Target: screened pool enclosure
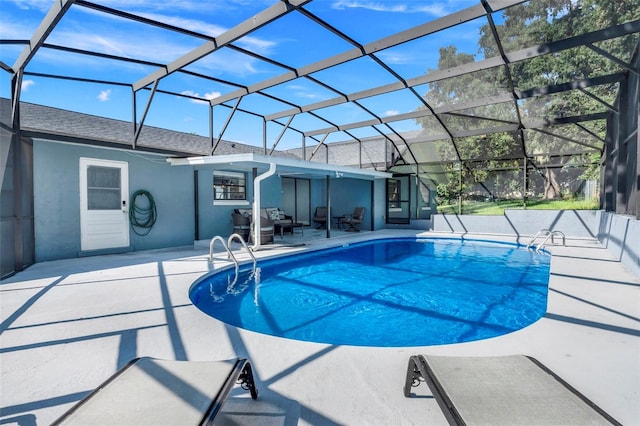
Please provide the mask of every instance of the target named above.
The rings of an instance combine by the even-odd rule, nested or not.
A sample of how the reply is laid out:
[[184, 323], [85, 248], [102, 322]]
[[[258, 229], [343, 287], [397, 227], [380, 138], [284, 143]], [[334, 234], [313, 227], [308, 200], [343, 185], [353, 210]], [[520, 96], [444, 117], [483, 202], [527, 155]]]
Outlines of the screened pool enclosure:
[[[210, 2], [151, 4], [136, 2], [47, 1], [48, 11], [28, 2], [18, 5], [4, 0], [1, 61], [3, 94], [11, 94], [13, 127], [19, 135], [30, 135], [20, 124], [21, 101], [131, 121], [130, 148], [138, 151], [154, 147], [142, 137], [150, 126], [161, 127], [206, 136], [210, 144], [199, 155], [217, 155], [222, 140], [253, 146], [265, 154], [393, 172], [399, 179], [388, 184], [388, 202], [401, 209], [409, 198], [419, 200], [411, 214], [415, 219], [434, 211], [429, 204], [458, 204], [462, 201], [519, 200], [525, 208], [528, 200], [573, 197], [595, 200], [596, 207], [638, 216], [637, 137], [639, 60], [640, 0], [470, 0], [440, 3], [384, 1], [362, 2], [291, 0], [238, 2]], [[98, 93], [111, 104], [95, 102], [89, 106], [78, 100]], [[7, 21], [20, 22], [30, 33], [15, 32]], [[412, 190], [400, 192], [404, 182], [413, 182]], [[178, 143], [174, 152], [185, 152]]]

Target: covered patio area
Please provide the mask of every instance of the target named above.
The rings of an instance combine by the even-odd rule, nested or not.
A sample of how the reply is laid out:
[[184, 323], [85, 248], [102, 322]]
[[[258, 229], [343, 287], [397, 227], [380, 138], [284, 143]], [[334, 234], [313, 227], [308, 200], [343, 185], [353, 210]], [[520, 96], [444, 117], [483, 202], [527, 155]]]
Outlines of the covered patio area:
[[[304, 233], [304, 228], [313, 228], [320, 224], [315, 222], [315, 210], [320, 207], [327, 212], [327, 220], [321, 224], [326, 238], [330, 238], [334, 232], [346, 230], [341, 220], [354, 211], [355, 207], [363, 207], [365, 212], [357, 229], [372, 230], [382, 229], [385, 225], [386, 203], [386, 181], [393, 174], [379, 171], [305, 161], [295, 158], [276, 157], [251, 153], [240, 154], [175, 158], [167, 160], [172, 166], [193, 168], [194, 175], [233, 171], [247, 176], [246, 192], [252, 195], [244, 200], [213, 200], [213, 205], [207, 196], [197, 197], [194, 222], [202, 224], [196, 232], [196, 240], [208, 240], [217, 234], [227, 238], [230, 234], [230, 228], [221, 225], [236, 207], [243, 207], [252, 211], [252, 218], [269, 219], [260, 211], [270, 207], [281, 209], [297, 225], [296, 232]], [[209, 181], [196, 177], [195, 194], [208, 191]], [[251, 220], [252, 235], [259, 235], [261, 227], [261, 221]], [[306, 187], [302, 191], [296, 186], [284, 185], [286, 179], [298, 182], [304, 181]], [[206, 229], [206, 220], [218, 222], [217, 226]], [[263, 245], [256, 239], [252, 248], [259, 250]], [[274, 229], [275, 241], [281, 236], [280, 229]], [[285, 228], [282, 233], [292, 231]], [[201, 191], [198, 186], [205, 187]]]

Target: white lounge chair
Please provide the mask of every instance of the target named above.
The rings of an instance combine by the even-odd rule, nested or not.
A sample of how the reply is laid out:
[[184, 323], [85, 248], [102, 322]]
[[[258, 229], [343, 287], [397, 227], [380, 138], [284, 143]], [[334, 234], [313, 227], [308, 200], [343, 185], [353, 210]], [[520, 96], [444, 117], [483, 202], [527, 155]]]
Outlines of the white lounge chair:
[[250, 362], [241, 358], [224, 361], [207, 361], [201, 362], [160, 360], [147, 357], [141, 357], [133, 360], [117, 372], [90, 394], [73, 407], [53, 424], [58, 425], [196, 425], [212, 423], [236, 382], [249, 391], [253, 399], [258, 398]]
[[617, 421], [535, 359], [522, 355], [491, 357], [455, 357], [418, 355], [410, 357], [404, 389], [405, 396], [411, 396], [411, 388], [419, 385], [422, 381], [426, 381], [450, 423], [461, 425], [621, 425]]

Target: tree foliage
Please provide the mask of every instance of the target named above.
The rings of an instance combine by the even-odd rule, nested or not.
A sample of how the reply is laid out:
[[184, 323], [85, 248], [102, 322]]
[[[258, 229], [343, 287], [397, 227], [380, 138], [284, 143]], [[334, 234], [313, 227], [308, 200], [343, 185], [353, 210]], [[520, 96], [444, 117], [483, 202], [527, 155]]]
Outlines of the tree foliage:
[[[602, 152], [591, 147], [602, 143], [588, 132], [604, 137], [606, 122], [600, 119], [580, 126], [570, 125], [555, 126], [544, 132], [526, 131], [526, 145], [521, 141], [520, 132], [487, 132], [487, 134], [454, 139], [455, 145], [448, 139], [436, 144], [442, 158], [456, 158], [463, 161], [463, 192], [489, 177], [487, 169], [521, 167], [525, 156], [536, 163], [545, 176], [544, 198], [556, 198], [562, 194], [557, 173], [562, 173], [561, 165], [578, 158], [593, 158]], [[621, 72], [619, 64], [587, 46], [582, 46], [507, 65], [508, 71], [504, 66], [472, 73], [431, 83], [425, 98], [433, 107], [480, 99], [518, 89], [523, 90], [549, 86]], [[505, 52], [515, 51], [577, 36], [640, 18], [640, 0], [533, 0], [504, 10], [495, 19], [499, 42]], [[604, 110], [603, 102], [613, 106], [619, 88], [618, 84], [606, 84], [587, 88], [588, 93], [578, 90], [524, 99], [520, 105], [520, 116], [525, 122], [556, 117], [584, 116]], [[457, 114], [441, 114], [440, 119], [450, 132], [496, 127], [508, 123], [517, 123], [518, 117], [514, 102], [472, 108]], [[638, 39], [635, 34], [595, 43], [595, 46], [627, 63]], [[474, 62], [474, 55], [461, 52], [454, 46], [446, 46], [439, 50], [438, 70]], [[488, 23], [481, 27], [478, 51], [480, 57], [488, 58], [500, 55], [499, 46]], [[442, 184], [438, 191], [450, 197], [461, 189], [458, 180], [458, 164], [446, 168], [450, 182]], [[522, 178], [516, 174], [502, 182], [507, 191], [522, 193]], [[432, 120], [420, 119], [425, 132], [442, 132]], [[590, 165], [582, 176], [589, 177], [598, 176], [597, 166]]]

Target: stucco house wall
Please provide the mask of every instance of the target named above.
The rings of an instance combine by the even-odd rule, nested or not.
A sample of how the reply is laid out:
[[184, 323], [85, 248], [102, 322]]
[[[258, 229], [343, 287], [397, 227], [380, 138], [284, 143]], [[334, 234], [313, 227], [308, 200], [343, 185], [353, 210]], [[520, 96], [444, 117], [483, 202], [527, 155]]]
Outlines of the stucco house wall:
[[353, 213], [355, 207], [365, 207], [365, 212], [361, 228], [365, 230], [371, 230], [371, 211], [370, 207], [371, 201], [371, 181], [348, 179], [332, 179], [331, 186], [331, 198], [332, 216], [340, 216]]
[[148, 235], [141, 237], [130, 231], [130, 249], [139, 250], [192, 245], [194, 236], [194, 212], [193, 173], [190, 168], [171, 167], [166, 161], [164, 156], [46, 141], [36, 139], [34, 143], [34, 202], [35, 256], [37, 262], [48, 260], [77, 257], [81, 255], [80, 236], [79, 159], [83, 157], [127, 162], [129, 171], [129, 198], [136, 190], [143, 189], [149, 191], [155, 200], [157, 211], [157, 221]]
[[[361, 180], [345, 178], [335, 179], [331, 180], [331, 216], [340, 216], [353, 213], [355, 207], [365, 207], [365, 215], [360, 228], [364, 230], [377, 230], [385, 228], [386, 180], [382, 179], [377, 179], [372, 182], [367, 180]], [[327, 206], [326, 185], [326, 179], [312, 179], [311, 184], [311, 208], [312, 217], [316, 207]]]

